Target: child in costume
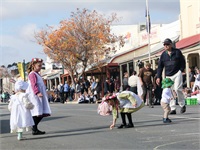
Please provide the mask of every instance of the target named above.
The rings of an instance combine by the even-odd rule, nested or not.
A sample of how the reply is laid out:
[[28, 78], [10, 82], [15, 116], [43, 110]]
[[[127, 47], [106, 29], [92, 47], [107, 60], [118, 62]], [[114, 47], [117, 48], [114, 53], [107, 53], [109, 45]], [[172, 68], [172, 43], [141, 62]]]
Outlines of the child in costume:
[[30, 101], [28, 98], [28, 94], [25, 93], [26, 90], [29, 84], [23, 81], [17, 81], [15, 84], [15, 92], [17, 92], [13, 95], [12, 95], [9, 103], [8, 108], [11, 113], [10, 118], [10, 127], [11, 133], [18, 133], [18, 135], [17, 139], [20, 140], [24, 139], [24, 137], [22, 137], [22, 134], [24, 130], [29, 132], [34, 124], [34, 123], [30, 110], [34, 108], [34, 106]]
[[38, 125], [40, 121], [41, 121], [43, 117], [46, 117], [51, 115], [51, 111], [48, 100], [48, 96], [46, 91], [46, 87], [44, 83], [42, 78], [39, 73], [42, 67], [43, 60], [38, 58], [33, 58], [28, 68], [28, 81], [29, 85], [27, 90], [26, 91], [28, 94], [29, 92], [29, 97], [31, 101], [35, 106], [33, 110], [31, 110], [31, 113], [35, 124], [32, 129], [32, 134], [34, 135], [38, 135], [45, 134], [45, 132], [38, 129]]
[[[130, 91], [124, 91], [116, 95], [108, 96], [106, 98], [105, 102], [107, 102], [111, 107], [112, 105], [112, 109], [113, 121], [111, 125], [110, 124], [110, 129], [112, 129], [115, 127], [116, 121], [118, 117], [118, 111], [119, 111], [121, 115], [122, 123], [118, 128], [118, 129], [123, 128], [130, 128], [134, 127], [134, 125], [132, 121], [132, 117], [131, 115], [132, 113], [137, 111], [143, 107], [144, 107], [144, 103], [140, 97], [134, 93]], [[125, 116], [126, 114], [129, 122], [127, 125], [126, 122]]]
[[171, 110], [170, 105], [170, 101], [174, 99], [173, 94], [171, 88], [171, 86], [175, 83], [169, 78], [165, 78], [162, 82], [162, 89], [163, 87], [161, 102], [161, 107], [163, 108], [164, 112], [163, 123], [169, 123], [173, 122], [168, 118], [168, 116]]

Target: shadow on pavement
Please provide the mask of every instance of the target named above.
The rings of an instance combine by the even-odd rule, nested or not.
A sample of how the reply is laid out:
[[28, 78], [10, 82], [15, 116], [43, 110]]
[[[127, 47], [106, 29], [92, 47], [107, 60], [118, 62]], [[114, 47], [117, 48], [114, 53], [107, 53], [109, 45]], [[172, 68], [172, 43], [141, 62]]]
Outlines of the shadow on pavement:
[[[69, 130], [65, 130], [54, 132], [48, 132], [46, 135], [45, 133], [46, 137], [42, 136], [43, 137], [39, 137], [39, 134], [37, 137], [35, 136], [29, 140], [34, 140], [48, 138], [62, 137], [65, 136], [73, 136], [77, 135], [90, 134], [101, 132], [109, 132], [107, 131], [109, 130], [108, 126], [99, 126], [101, 127], [87, 128], [75, 129]], [[106, 129], [104, 128], [108, 129], [108, 130], [103, 130], [105, 131], [103, 131], [99, 129]], [[57, 135], [48, 135], [50, 134], [59, 134]], [[61, 136], [60, 133], [63, 133]], [[73, 133], [74, 132], [76, 133]]]
[[10, 120], [1, 120], [1, 125], [0, 134], [10, 133]]
[[49, 121], [58, 119], [72, 117], [70, 116], [63, 116], [55, 117], [51, 116], [49, 117], [44, 117], [42, 120], [42, 122], [47, 121]]

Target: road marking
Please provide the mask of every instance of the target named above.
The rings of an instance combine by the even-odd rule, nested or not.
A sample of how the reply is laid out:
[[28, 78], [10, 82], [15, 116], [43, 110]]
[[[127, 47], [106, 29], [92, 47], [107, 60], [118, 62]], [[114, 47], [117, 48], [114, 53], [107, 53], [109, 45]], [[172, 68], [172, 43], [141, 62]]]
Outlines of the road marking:
[[198, 140], [200, 139], [194, 139], [192, 140], [186, 140], [173, 142], [160, 145], [156, 146], [153, 150], [157, 150], [162, 147], [175, 144], [183, 142], [191, 141]]

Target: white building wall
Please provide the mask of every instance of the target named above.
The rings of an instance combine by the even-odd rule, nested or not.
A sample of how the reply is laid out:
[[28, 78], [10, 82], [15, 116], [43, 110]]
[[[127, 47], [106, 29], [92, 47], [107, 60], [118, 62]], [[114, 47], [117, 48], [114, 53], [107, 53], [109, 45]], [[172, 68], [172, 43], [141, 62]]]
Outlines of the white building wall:
[[180, 0], [180, 14], [181, 32], [181, 39], [198, 34], [200, 33], [200, 0]]
[[180, 21], [178, 20], [176, 21], [175, 21], [171, 23], [163, 25], [160, 29], [160, 34], [159, 36], [161, 42], [162, 40], [162, 42], [167, 38], [171, 38], [176, 37], [180, 35]]

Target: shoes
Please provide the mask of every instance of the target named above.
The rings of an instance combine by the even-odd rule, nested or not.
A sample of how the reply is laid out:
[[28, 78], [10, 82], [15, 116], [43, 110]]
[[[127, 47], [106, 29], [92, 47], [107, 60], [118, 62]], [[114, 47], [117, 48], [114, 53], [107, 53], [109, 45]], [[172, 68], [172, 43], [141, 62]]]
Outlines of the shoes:
[[118, 126], [118, 129], [120, 129], [126, 126], [127, 125], [121, 124], [122, 125]]
[[125, 128], [133, 128], [135, 126], [133, 124], [129, 124], [127, 125], [121, 124], [118, 128], [118, 129]]
[[171, 123], [172, 122], [171, 119], [167, 118], [165, 119], [167, 120]]
[[169, 113], [172, 114], [176, 114], [176, 110], [173, 110]]
[[124, 127], [126, 128], [133, 128], [135, 126], [133, 124], [129, 124]]
[[154, 108], [154, 106], [153, 105], [149, 105], [149, 108]]
[[32, 135], [41, 135], [47, 133], [45, 131], [35, 130], [37, 131], [32, 131]]
[[167, 118], [163, 118], [163, 123], [171, 123], [171, 120]]
[[180, 111], [181, 114], [186, 112], [186, 106], [183, 106]]
[[25, 137], [18, 137], [16, 138], [20, 141], [23, 140], [27, 140], [27, 138]]

